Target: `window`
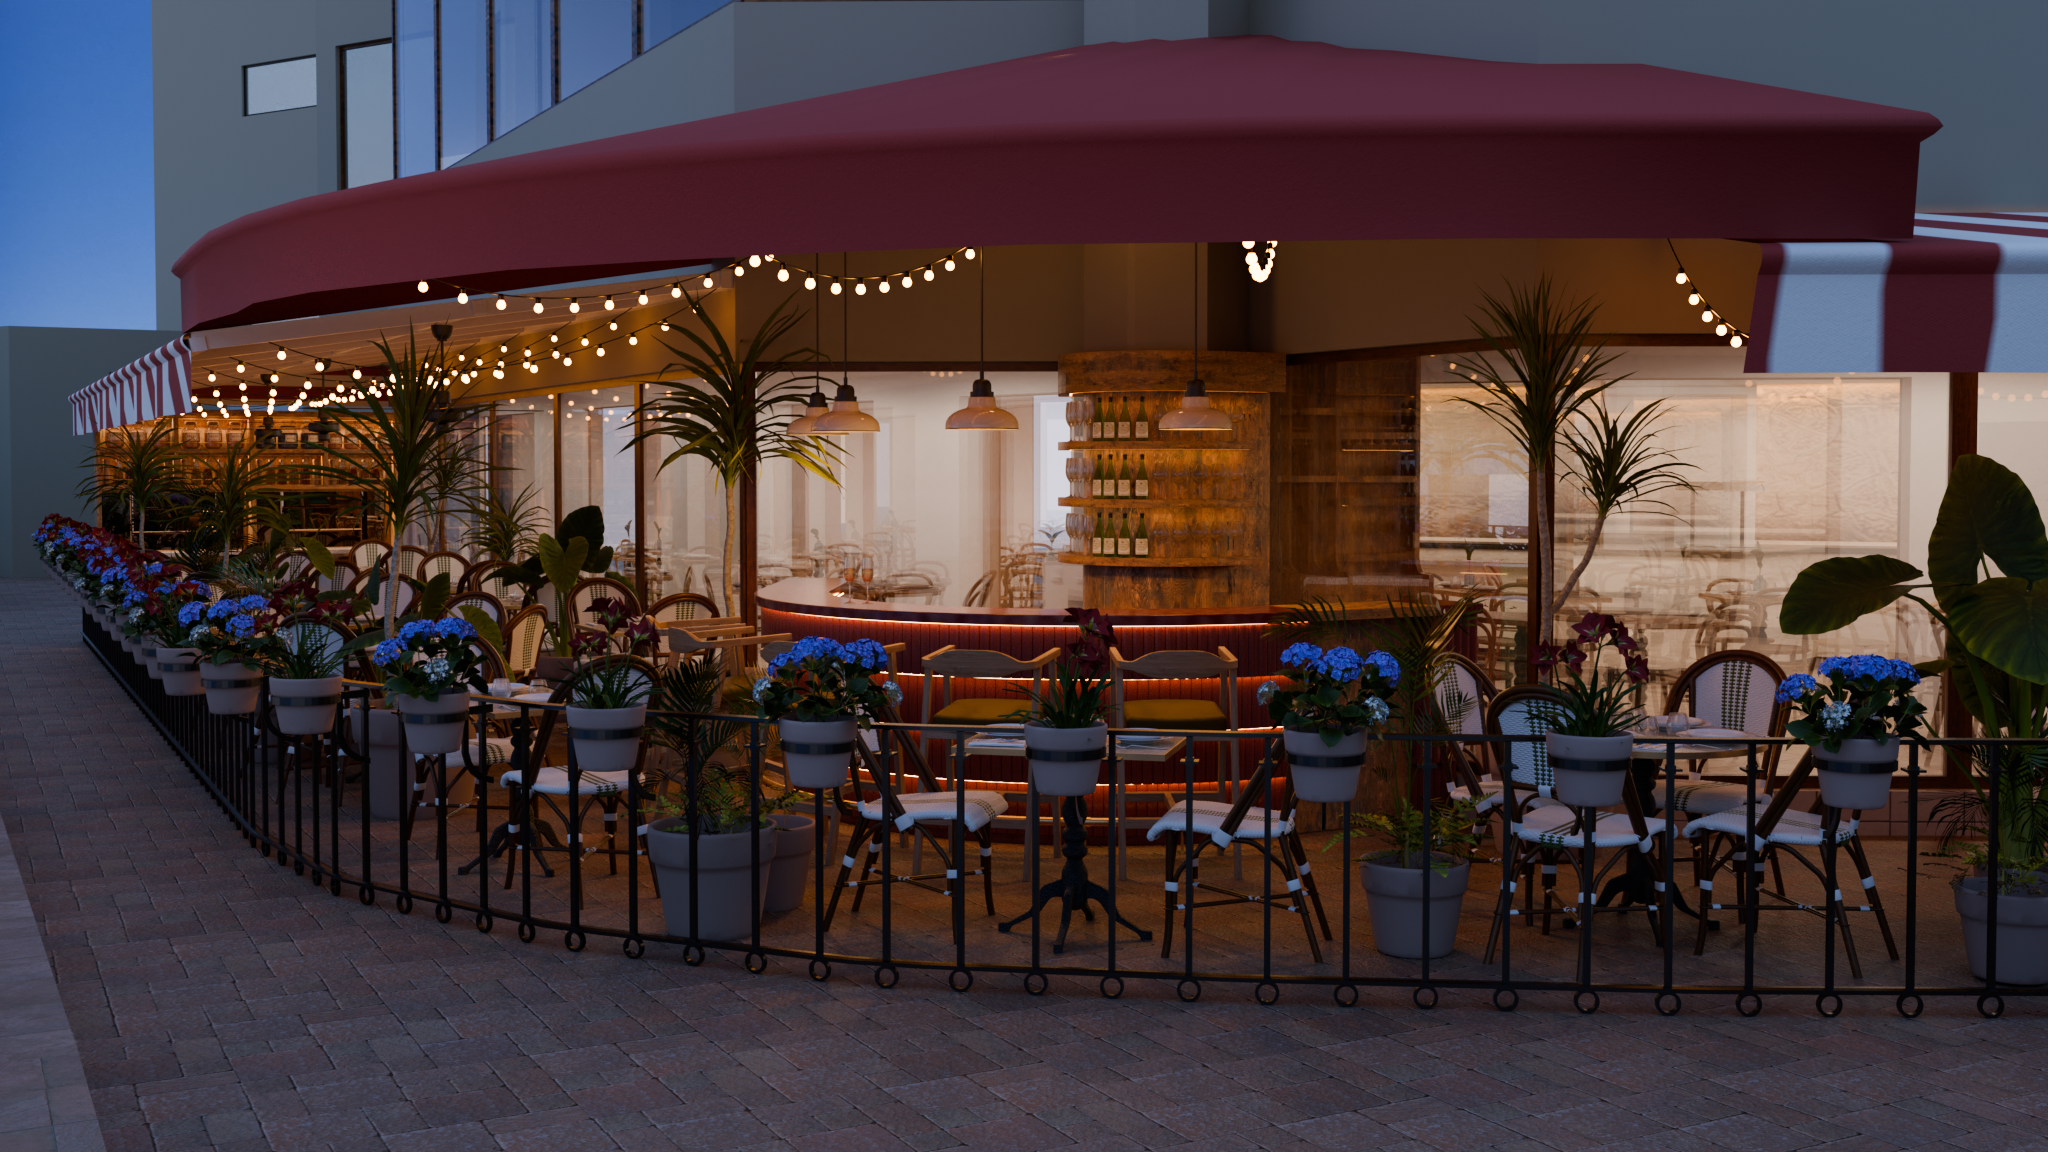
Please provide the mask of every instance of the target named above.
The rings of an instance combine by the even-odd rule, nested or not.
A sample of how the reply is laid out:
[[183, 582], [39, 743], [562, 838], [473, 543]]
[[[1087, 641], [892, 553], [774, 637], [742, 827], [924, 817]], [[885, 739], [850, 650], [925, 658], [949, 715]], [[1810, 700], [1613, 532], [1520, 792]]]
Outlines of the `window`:
[[728, 0], [642, 0], [643, 23], [642, 38], [642, 51], [651, 48], [723, 6]]
[[317, 101], [317, 74], [315, 57], [308, 56], [292, 59], [244, 66], [245, 117], [284, 110], [314, 106]]
[[389, 40], [341, 47], [341, 186], [354, 187], [394, 178], [394, 166], [392, 46]]
[[634, 4], [629, 0], [580, 0], [573, 4], [562, 4], [558, 11], [559, 45], [559, 98], [565, 98], [631, 59], [634, 51]]
[[552, 104], [553, 12], [547, 0], [497, 0], [493, 7], [495, 60], [494, 125], [496, 135], [501, 136]]
[[436, 170], [438, 115], [436, 85], [436, 6], [433, 0], [399, 0], [394, 9], [394, 34], [398, 49], [395, 74], [398, 100], [397, 145], [398, 175], [405, 176]]
[[439, 166], [445, 168], [453, 165], [489, 141], [488, 37], [486, 0], [441, 0], [439, 19], [439, 73], [441, 121]]

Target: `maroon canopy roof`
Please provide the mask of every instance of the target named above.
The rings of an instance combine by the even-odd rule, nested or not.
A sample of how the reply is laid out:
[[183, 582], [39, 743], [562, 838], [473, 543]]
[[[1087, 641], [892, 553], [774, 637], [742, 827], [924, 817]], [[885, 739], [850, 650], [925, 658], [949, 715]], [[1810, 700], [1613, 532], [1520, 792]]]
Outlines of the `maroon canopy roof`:
[[754, 253], [1062, 243], [1423, 238], [1720, 236], [1778, 240], [1910, 237], [1919, 142], [1940, 127], [1925, 113], [1646, 66], [1498, 63], [1253, 37], [1098, 44], [702, 120], [306, 198], [239, 218], [205, 235], [178, 260], [185, 327], [195, 329], [418, 300], [416, 280], [478, 293], [638, 272]]

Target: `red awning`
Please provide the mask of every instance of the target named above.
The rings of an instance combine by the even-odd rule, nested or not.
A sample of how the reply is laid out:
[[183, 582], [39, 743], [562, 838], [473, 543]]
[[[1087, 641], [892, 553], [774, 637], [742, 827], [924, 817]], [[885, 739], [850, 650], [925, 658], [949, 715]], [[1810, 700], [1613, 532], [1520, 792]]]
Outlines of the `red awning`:
[[75, 436], [190, 411], [190, 354], [184, 339], [179, 337], [69, 396]]
[[1756, 372], [2048, 372], [2048, 213], [1928, 213], [1915, 216], [1913, 238], [1882, 242], [1840, 243], [1770, 243], [1763, 246], [1746, 370]]
[[1647, 66], [1500, 63], [1252, 37], [1092, 45], [702, 120], [312, 197], [251, 214], [209, 232], [177, 261], [188, 330], [418, 301], [415, 281], [429, 280], [437, 297], [619, 275], [759, 253], [1072, 243], [1435, 238], [1727, 236], [1790, 240], [1901, 237], [1909, 234], [1919, 145], [1940, 123], [1925, 113]]

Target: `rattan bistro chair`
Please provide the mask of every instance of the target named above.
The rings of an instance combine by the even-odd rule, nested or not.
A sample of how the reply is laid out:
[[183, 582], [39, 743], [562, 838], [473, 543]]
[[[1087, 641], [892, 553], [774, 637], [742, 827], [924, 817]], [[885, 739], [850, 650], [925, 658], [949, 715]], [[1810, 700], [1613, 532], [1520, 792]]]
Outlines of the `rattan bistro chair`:
[[[1777, 703], [1776, 692], [1787, 675], [1780, 666], [1764, 654], [1738, 649], [1705, 655], [1681, 673], [1666, 695], [1665, 712], [1684, 712], [1704, 720], [1708, 725], [1768, 737], [1784, 736], [1790, 705]], [[1738, 809], [1748, 802], [1748, 784], [1702, 781], [1696, 766], [1677, 784], [1673, 807], [1687, 816], [1708, 815]], [[1760, 790], [1766, 803], [1784, 747], [1772, 744], [1756, 750], [1763, 777]], [[1665, 791], [1660, 772], [1651, 803], [1662, 803]]]
[[536, 604], [518, 610], [502, 628], [506, 646], [505, 654], [508, 667], [508, 674], [517, 678], [525, 678], [536, 666], [543, 649], [549, 624], [548, 612], [543, 606]]
[[1020, 681], [1028, 675], [1033, 695], [1042, 688], [1044, 668], [1058, 657], [1060, 650], [1054, 647], [1026, 661], [1000, 652], [962, 649], [949, 645], [923, 657], [923, 714], [928, 724], [971, 726], [1018, 723], [1024, 714], [1035, 712], [1034, 701], [1012, 691], [989, 697], [956, 696], [956, 679], [969, 681], [994, 680]]
[[689, 626], [704, 620], [721, 618], [721, 613], [714, 602], [708, 597], [693, 592], [679, 592], [660, 598], [650, 608], [647, 613], [656, 620], [658, 626], [681, 623]]

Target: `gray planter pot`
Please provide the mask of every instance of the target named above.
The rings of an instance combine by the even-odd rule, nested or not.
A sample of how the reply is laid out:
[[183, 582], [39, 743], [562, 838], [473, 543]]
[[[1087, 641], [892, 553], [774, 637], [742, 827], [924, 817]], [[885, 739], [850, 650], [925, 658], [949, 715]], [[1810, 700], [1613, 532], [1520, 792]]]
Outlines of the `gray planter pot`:
[[162, 681], [163, 674], [160, 668], [157, 656], [159, 641], [153, 636], [143, 638], [142, 659], [144, 668], [149, 678], [153, 680]]
[[1289, 773], [1297, 800], [1324, 803], [1344, 803], [1355, 798], [1369, 734], [1363, 730], [1343, 734], [1334, 746], [1325, 743], [1319, 732], [1288, 728], [1282, 736], [1289, 759]]
[[239, 715], [254, 712], [257, 706], [264, 674], [260, 668], [236, 662], [229, 664], [206, 663], [200, 666], [200, 675], [209, 713], [217, 715]]
[[811, 875], [816, 823], [813, 817], [794, 813], [776, 813], [769, 818], [777, 827], [773, 865], [768, 876], [765, 908], [768, 913], [787, 912], [801, 906]]
[[[697, 932], [699, 940], [726, 942], [751, 942], [754, 909], [765, 911], [769, 874], [775, 857], [777, 828], [771, 823], [750, 834], [746, 832], [698, 836], [696, 882]], [[689, 834], [677, 830], [684, 822], [680, 816], [651, 823], [647, 833], [648, 853], [660, 890], [664, 934], [688, 938], [692, 897]], [[763, 879], [758, 891], [752, 890], [752, 845], [757, 839]]]
[[272, 677], [271, 682], [271, 702], [275, 712], [278, 732], [288, 735], [306, 735], [327, 733], [332, 730], [344, 678], [338, 675], [324, 678], [290, 678]]
[[583, 771], [610, 772], [630, 770], [637, 762], [646, 713], [646, 704], [638, 704], [622, 708], [602, 709], [569, 706], [565, 709], [568, 726], [578, 768]]
[[845, 785], [858, 734], [857, 722], [851, 718], [820, 721], [802, 721], [786, 718], [778, 722], [785, 773], [790, 785], [795, 788], [821, 790], [837, 788]]
[[441, 692], [436, 700], [430, 700], [401, 694], [393, 696], [393, 702], [405, 723], [406, 744], [412, 753], [432, 755], [454, 753], [460, 749], [466, 730], [466, 713], [469, 703], [469, 692]]
[[[1997, 976], [1999, 984], [2030, 986], [2048, 984], [2048, 896], [2000, 893], [1997, 899]], [[1962, 879], [1954, 889], [1955, 906], [1962, 919], [1968, 967], [1973, 977], [1987, 980], [1988, 905], [1985, 877]]]
[[1028, 720], [1023, 727], [1026, 750], [1032, 780], [1039, 794], [1050, 796], [1084, 796], [1092, 794], [1099, 781], [1107, 733], [1106, 721], [1084, 728], [1050, 728]]
[[1887, 805], [1894, 772], [1897, 766], [1900, 738], [1893, 737], [1886, 740], [1844, 739], [1839, 752], [1828, 752], [1820, 748], [1813, 749], [1815, 775], [1823, 803], [1838, 809], [1864, 811], [1884, 809]]
[[1546, 736], [1548, 758], [1554, 775], [1553, 798], [1574, 808], [1602, 808], [1620, 803], [1629, 775], [1627, 771], [1634, 739], [1626, 733], [1599, 737], [1571, 736], [1552, 733]]
[[[1384, 955], [1418, 960], [1424, 956], [1423, 897], [1424, 869], [1399, 866], [1392, 855], [1360, 861], [1361, 885], [1365, 889], [1375, 948]], [[1469, 881], [1469, 863], [1439, 854], [1436, 859], [1451, 866], [1445, 875], [1429, 875], [1427, 955], [1432, 959], [1448, 955], [1454, 950], [1462, 903]]]
[[387, 709], [373, 708], [365, 712], [360, 706], [351, 705], [346, 721], [359, 746], [368, 748], [366, 787], [372, 817], [381, 820], [400, 819], [405, 801], [412, 796], [414, 775], [408, 766], [401, 766], [399, 751], [400, 717]]
[[204, 693], [196, 650], [189, 648], [158, 648], [156, 663], [166, 694], [170, 696], [197, 696]]

